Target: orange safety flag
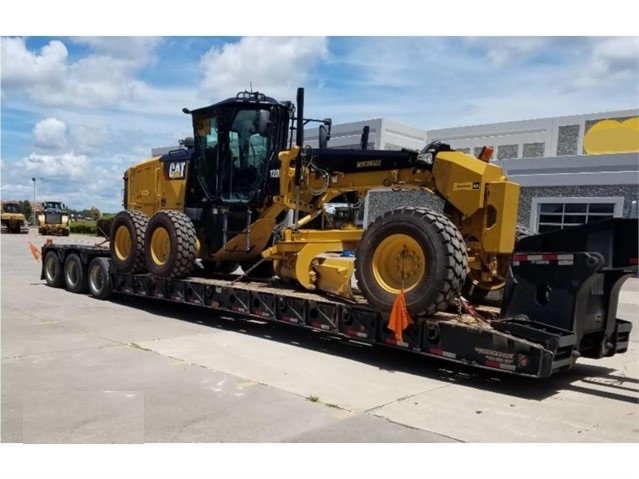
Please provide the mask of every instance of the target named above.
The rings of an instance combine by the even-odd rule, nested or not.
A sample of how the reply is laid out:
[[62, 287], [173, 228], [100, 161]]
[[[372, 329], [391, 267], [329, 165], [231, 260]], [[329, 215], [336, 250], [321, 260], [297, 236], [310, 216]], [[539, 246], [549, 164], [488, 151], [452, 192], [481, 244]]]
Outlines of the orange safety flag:
[[28, 241], [29, 246], [31, 251], [33, 255], [35, 260], [38, 261], [41, 257], [41, 253], [39, 249], [34, 245], [30, 242]]
[[399, 342], [403, 342], [403, 337], [402, 333], [409, 325], [414, 323], [408, 312], [406, 304], [404, 291], [402, 290], [394, 302], [390, 315], [388, 326], [395, 334], [395, 340]]

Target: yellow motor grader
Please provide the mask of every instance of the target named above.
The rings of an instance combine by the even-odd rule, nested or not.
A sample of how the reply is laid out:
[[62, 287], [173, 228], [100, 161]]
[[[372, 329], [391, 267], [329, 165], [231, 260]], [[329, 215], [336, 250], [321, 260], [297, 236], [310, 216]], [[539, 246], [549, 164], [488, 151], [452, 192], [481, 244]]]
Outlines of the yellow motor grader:
[[[299, 88], [296, 103], [278, 101], [259, 92], [241, 92], [237, 96], [203, 108], [182, 111], [192, 116], [194, 137], [185, 140], [182, 148], [130, 167], [124, 174], [124, 208], [114, 219], [110, 236], [111, 259], [117, 273], [148, 273], [161, 278], [178, 278], [192, 275], [196, 266], [225, 274], [240, 265], [251, 275], [272, 275], [309, 289], [352, 299], [351, 282], [354, 274], [361, 294], [377, 309], [389, 312], [399, 291], [404, 291], [408, 310], [418, 318], [446, 308], [464, 290], [492, 291], [501, 289], [515, 243], [519, 185], [509, 181], [500, 167], [489, 162], [489, 155], [470, 156], [442, 143], [431, 143], [420, 151], [348, 150], [327, 148], [331, 121], [303, 118], [304, 90]], [[339, 198], [362, 199], [370, 189], [379, 188], [420, 190], [440, 196], [446, 204], [442, 213], [419, 207], [404, 207], [387, 212], [364, 229], [351, 222], [327, 222], [325, 205]], [[304, 126], [310, 122], [320, 122], [319, 149], [304, 145]]]

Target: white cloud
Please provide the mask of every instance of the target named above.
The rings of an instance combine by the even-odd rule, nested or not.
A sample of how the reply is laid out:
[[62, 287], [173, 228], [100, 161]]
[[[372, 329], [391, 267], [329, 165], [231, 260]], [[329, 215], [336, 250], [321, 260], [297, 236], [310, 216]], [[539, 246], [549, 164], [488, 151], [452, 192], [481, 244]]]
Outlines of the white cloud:
[[62, 149], [66, 146], [66, 139], [67, 127], [65, 123], [55, 118], [48, 118], [37, 123], [33, 130], [34, 142], [37, 149], [48, 151], [58, 151]]
[[50, 42], [40, 49], [40, 53], [33, 53], [27, 50], [24, 38], [3, 38], [0, 44], [2, 62], [1, 75], [3, 87], [10, 88], [37, 88], [52, 82], [58, 87], [62, 86], [62, 80], [67, 74], [67, 67], [66, 62], [68, 55], [67, 49], [62, 42], [55, 40]]
[[549, 37], [470, 37], [464, 40], [468, 46], [480, 49], [494, 67], [501, 67], [511, 62], [520, 62], [525, 60], [553, 42], [553, 39]]
[[599, 85], [611, 84], [615, 81], [630, 78], [638, 79], [639, 75], [639, 37], [615, 37], [598, 39], [594, 44], [590, 54], [589, 62], [582, 66], [575, 72], [567, 89], [584, 89], [593, 88]]
[[157, 46], [161, 43], [162, 39], [157, 37], [148, 37], [144, 36], [136, 37], [71, 37], [70, 41], [76, 43], [89, 45], [97, 51], [105, 55], [115, 58], [126, 59], [147, 64], [153, 57], [153, 53]]
[[323, 37], [245, 37], [236, 43], [212, 48], [200, 59], [204, 77], [200, 85], [203, 97], [219, 101], [244, 89], [248, 90], [252, 82], [253, 89], [265, 93], [278, 99], [288, 98], [294, 95], [295, 89], [306, 82], [311, 71], [317, 64], [328, 57], [327, 39]]
[[38, 201], [47, 199], [63, 201], [72, 208], [83, 209], [93, 204], [106, 212], [118, 212], [122, 206], [122, 178], [124, 170], [139, 160], [132, 157], [120, 155], [97, 159], [70, 152], [58, 155], [50, 155], [33, 153], [11, 164], [2, 163], [2, 197], [9, 199], [33, 199], [33, 186], [32, 177], [36, 177], [36, 196]]
[[24, 173], [55, 179], [62, 179], [67, 178], [71, 180], [85, 177], [89, 173], [88, 168], [90, 165], [87, 157], [83, 155], [76, 155], [72, 152], [59, 155], [50, 155], [33, 153], [22, 159], [19, 163]]
[[60, 40], [52, 40], [38, 52], [29, 52], [24, 38], [7, 38], [2, 40], [2, 64], [1, 75], [4, 98], [5, 90], [19, 93], [24, 91], [35, 103], [45, 106], [83, 107], [92, 108], [116, 105], [135, 96], [142, 83], [134, 78], [135, 73], [152, 60], [151, 50], [158, 42], [131, 39], [105, 38], [85, 40], [98, 49], [98, 54], [93, 54], [74, 62], [69, 61], [67, 47]]

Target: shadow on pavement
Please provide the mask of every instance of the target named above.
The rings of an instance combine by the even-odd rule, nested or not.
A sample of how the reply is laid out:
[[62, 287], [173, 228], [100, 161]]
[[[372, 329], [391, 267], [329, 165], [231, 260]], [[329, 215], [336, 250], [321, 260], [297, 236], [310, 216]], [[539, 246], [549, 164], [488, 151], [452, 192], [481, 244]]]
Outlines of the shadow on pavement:
[[[459, 364], [441, 359], [383, 346], [358, 342], [338, 334], [311, 330], [288, 324], [241, 317], [234, 317], [197, 306], [137, 297], [115, 296], [112, 301], [124, 306], [142, 310], [152, 314], [235, 332], [324, 353], [369, 365], [390, 372], [401, 372], [469, 387], [531, 400], [542, 400], [552, 396], [561, 390], [568, 390], [619, 401], [637, 403], [639, 381], [634, 378], [621, 376], [615, 369], [596, 365], [577, 363], [571, 370], [543, 379], [516, 376]], [[601, 390], [601, 386], [615, 391]]]

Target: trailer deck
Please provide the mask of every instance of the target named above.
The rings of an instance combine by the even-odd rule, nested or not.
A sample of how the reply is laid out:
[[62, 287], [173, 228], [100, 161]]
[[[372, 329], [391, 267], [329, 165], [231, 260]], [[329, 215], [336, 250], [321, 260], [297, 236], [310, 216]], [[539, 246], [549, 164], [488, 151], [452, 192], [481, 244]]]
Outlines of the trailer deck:
[[337, 334], [375, 345], [401, 349], [417, 356], [436, 358], [523, 376], [542, 378], [571, 368], [580, 356], [602, 358], [627, 351], [632, 323], [615, 317], [619, 289], [626, 278], [637, 273], [637, 220], [616, 219], [538, 236], [523, 241], [514, 255], [501, 308], [482, 306], [475, 309], [460, 299], [446, 311], [425, 318], [416, 318], [399, 334], [389, 328], [389, 314], [375, 310], [359, 295], [352, 301], [311, 292], [275, 278], [267, 281], [240, 275], [193, 276], [181, 279], [162, 279], [149, 274], [118, 274], [110, 263], [108, 247], [47, 243], [42, 248], [42, 278], [51, 286], [63, 287], [69, 257], [76, 255], [82, 265], [82, 278], [86, 278], [88, 265], [98, 258], [109, 288], [97, 297], [105, 300], [111, 293], [200, 306], [219, 313], [283, 323]]

